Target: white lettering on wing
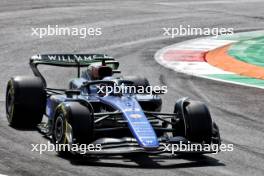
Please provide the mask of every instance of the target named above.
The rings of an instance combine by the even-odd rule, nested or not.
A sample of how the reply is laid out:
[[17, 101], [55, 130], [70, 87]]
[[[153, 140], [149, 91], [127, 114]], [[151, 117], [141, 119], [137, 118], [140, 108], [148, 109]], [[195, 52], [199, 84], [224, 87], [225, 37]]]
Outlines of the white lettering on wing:
[[56, 60], [56, 56], [48, 55], [49, 60], [54, 60], [55, 61]]

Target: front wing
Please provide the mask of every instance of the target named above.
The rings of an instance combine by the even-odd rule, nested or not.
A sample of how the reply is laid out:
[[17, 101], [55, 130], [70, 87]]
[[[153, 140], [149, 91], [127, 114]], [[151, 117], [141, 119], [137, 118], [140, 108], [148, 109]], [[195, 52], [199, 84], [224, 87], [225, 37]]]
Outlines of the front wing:
[[[159, 138], [159, 147], [150, 149], [147, 149], [142, 147], [138, 144], [136, 139], [130, 137], [126, 137], [124, 138], [119, 138], [121, 139], [113, 138], [102, 138], [97, 140], [92, 143], [95, 144], [101, 144], [101, 150], [99, 151], [86, 151], [85, 154], [88, 155], [118, 155], [122, 154], [139, 153], [144, 153], [148, 154], [153, 155], [164, 153], [173, 154], [171, 155], [178, 154], [204, 154], [217, 153], [220, 151], [213, 148], [209, 148], [203, 144], [196, 143], [192, 143], [188, 142], [188, 140], [182, 137], [173, 137], [169, 138], [167, 137], [163, 137]], [[181, 145], [186, 147], [188, 143], [189, 146], [201, 146], [201, 148], [197, 148], [191, 147], [179, 150]]]

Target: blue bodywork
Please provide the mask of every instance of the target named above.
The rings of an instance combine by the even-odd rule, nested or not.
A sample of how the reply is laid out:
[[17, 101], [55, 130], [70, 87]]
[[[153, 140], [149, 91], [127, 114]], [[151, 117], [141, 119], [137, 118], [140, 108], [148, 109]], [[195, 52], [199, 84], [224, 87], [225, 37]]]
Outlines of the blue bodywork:
[[109, 96], [100, 98], [101, 101], [111, 106], [113, 106], [117, 109], [121, 111], [123, 114], [124, 119], [127, 120], [129, 128], [131, 131], [133, 135], [137, 140], [140, 146], [144, 147], [145, 148], [155, 148], [159, 146], [159, 141], [158, 143], [157, 137], [151, 125], [142, 110], [139, 104], [135, 98], [128, 96], [124, 97]]
[[111, 95], [99, 97], [95, 92], [87, 96], [87, 90], [82, 88], [81, 86], [86, 80], [82, 78], [78, 78], [70, 81], [70, 88], [77, 89], [81, 90], [81, 95], [77, 96], [71, 97], [70, 98], [65, 95], [53, 95], [48, 98], [47, 101], [46, 115], [51, 119], [54, 117], [56, 108], [60, 103], [65, 103], [69, 102], [73, 99], [80, 99], [84, 100], [88, 102], [99, 102], [103, 104], [107, 105], [118, 111], [122, 112], [124, 120], [127, 121], [129, 129], [134, 137], [137, 141], [140, 146], [146, 149], [158, 148], [159, 144], [157, 136], [152, 126], [148, 120], [141, 107], [137, 99], [136, 95], [130, 95], [126, 94], [121, 96], [115, 96]]

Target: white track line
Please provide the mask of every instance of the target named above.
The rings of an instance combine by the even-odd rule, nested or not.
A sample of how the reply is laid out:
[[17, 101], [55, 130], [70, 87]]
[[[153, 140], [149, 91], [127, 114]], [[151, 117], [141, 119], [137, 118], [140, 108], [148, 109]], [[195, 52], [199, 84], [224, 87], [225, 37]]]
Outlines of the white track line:
[[228, 44], [235, 42], [236, 41], [228, 40], [218, 40], [211, 38], [203, 38], [201, 39], [195, 39], [175, 44], [168, 46], [157, 51], [155, 55], [155, 60], [160, 64], [168, 68], [175, 70], [175, 71], [191, 75], [197, 76], [204, 77], [205, 74], [233, 74], [235, 73], [228, 72], [220, 69], [211, 65], [206, 62], [201, 62], [175, 61], [169, 61], [165, 60], [163, 56], [167, 52], [171, 50], [179, 50], [184, 51], [182, 50], [197, 51], [201, 51], [201, 53], [204, 53], [208, 51], [222, 46]]

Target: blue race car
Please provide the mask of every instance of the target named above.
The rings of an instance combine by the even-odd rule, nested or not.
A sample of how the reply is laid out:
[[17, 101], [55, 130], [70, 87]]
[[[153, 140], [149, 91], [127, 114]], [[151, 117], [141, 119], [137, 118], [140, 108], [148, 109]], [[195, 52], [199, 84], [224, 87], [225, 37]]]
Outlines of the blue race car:
[[[215, 122], [213, 122], [208, 109], [203, 103], [185, 98], [176, 101], [173, 113], [166, 113], [160, 112], [162, 104], [160, 96], [163, 92], [153, 92], [141, 91], [140, 87], [146, 88], [150, 86], [146, 78], [138, 76], [131, 76], [125, 77], [113, 75], [120, 72], [118, 69], [120, 63], [113, 58], [103, 54], [44, 54], [30, 57], [30, 66], [35, 76], [19, 76], [13, 77], [8, 81], [6, 93], [6, 108], [7, 118], [10, 126], [23, 128], [28, 127], [38, 127], [45, 135], [50, 136], [54, 144], [69, 144], [69, 146], [85, 144], [100, 145], [100, 150], [90, 151], [84, 152], [87, 154], [122, 154], [127, 153], [140, 152], [152, 154], [167, 152], [174, 150], [176, 145], [185, 144], [199, 144], [203, 147], [198, 150], [178, 151], [174, 151], [174, 153], [198, 153], [200, 154], [216, 152], [212, 148], [205, 150], [204, 146], [213, 144], [219, 146], [221, 142], [219, 130]], [[62, 89], [48, 88], [45, 78], [43, 77], [38, 68], [39, 64], [64, 67], [76, 67], [78, 72], [75, 79], [70, 80], [68, 89]], [[63, 151], [58, 151], [59, 155], [72, 152], [71, 148]], [[127, 91], [129, 87], [134, 87], [133, 91]], [[47, 118], [46, 122], [42, 122], [43, 116]], [[118, 87], [118, 92], [112, 91]]]

